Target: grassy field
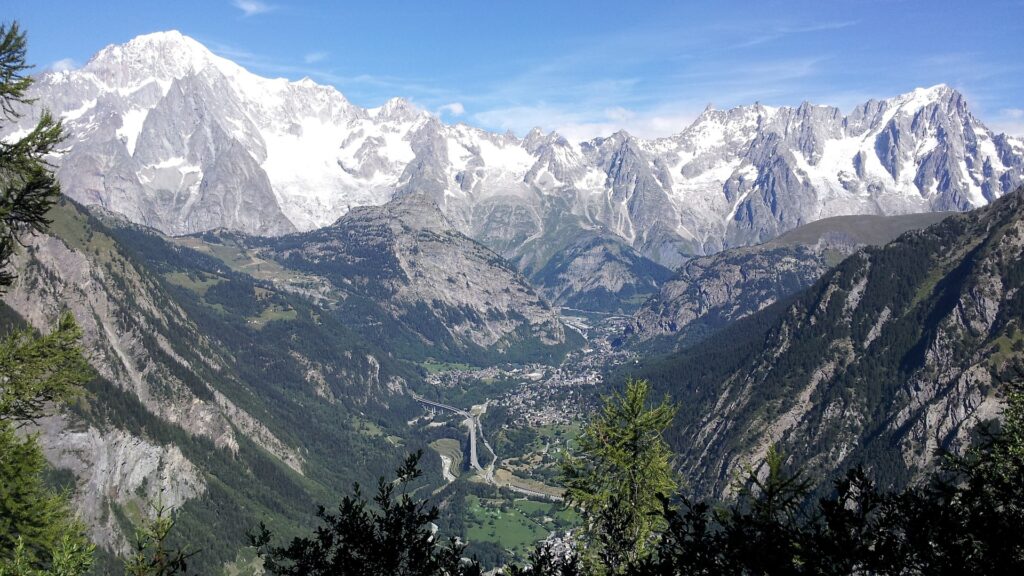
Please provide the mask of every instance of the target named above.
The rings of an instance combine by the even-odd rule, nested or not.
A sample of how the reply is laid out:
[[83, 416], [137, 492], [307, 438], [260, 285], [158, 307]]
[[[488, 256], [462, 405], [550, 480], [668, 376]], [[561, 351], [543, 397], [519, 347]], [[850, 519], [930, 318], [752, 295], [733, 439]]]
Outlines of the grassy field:
[[924, 228], [940, 221], [952, 214], [948, 212], [937, 212], [888, 216], [866, 215], [839, 216], [818, 220], [789, 231], [766, 244], [769, 247], [805, 245], [812, 245], [829, 235], [840, 235], [857, 244], [883, 245], [893, 240], [908, 230]]
[[522, 489], [537, 493], [555, 497], [561, 497], [565, 491], [560, 488], [553, 487], [538, 481], [517, 476], [508, 470], [502, 468], [496, 470], [494, 474], [495, 482], [500, 486], [508, 486]]
[[254, 576], [264, 574], [263, 561], [257, 556], [256, 549], [252, 547], [245, 547], [240, 549], [234, 562], [229, 563], [224, 566], [224, 576]]
[[1000, 366], [1008, 359], [1020, 353], [1018, 350], [1024, 345], [1024, 331], [1015, 328], [1012, 333], [1000, 335], [993, 344], [993, 352], [989, 359], [990, 366], [994, 368]]
[[54, 206], [46, 215], [51, 221], [48, 233], [65, 241], [71, 248], [96, 254], [101, 262], [109, 262], [117, 252], [116, 243], [107, 235], [96, 231], [89, 225], [87, 216], [70, 204]]
[[466, 536], [469, 541], [487, 541], [495, 543], [510, 551], [519, 559], [525, 559], [536, 543], [547, 537], [551, 530], [540, 520], [529, 517], [523, 510], [504, 500], [483, 499], [472, 495], [467, 497]]
[[164, 275], [167, 281], [178, 286], [185, 288], [201, 296], [205, 296], [209, 288], [218, 284], [224, 280], [216, 276], [201, 273], [195, 278], [184, 272], [172, 272]]
[[307, 283], [311, 285], [319, 285], [323, 282], [316, 277], [286, 268], [276, 261], [261, 257], [257, 251], [240, 245], [230, 238], [225, 238], [223, 243], [218, 244], [207, 242], [198, 237], [177, 237], [169, 240], [175, 243], [215, 257], [233, 271], [244, 273], [257, 279], [273, 282], [287, 282], [293, 285]]
[[284, 320], [288, 321], [297, 319], [297, 311], [291, 308], [286, 308], [276, 305], [271, 305], [264, 309], [259, 316], [249, 318], [249, 322], [258, 328], [262, 328], [268, 323], [275, 320]]
[[360, 419], [356, 421], [356, 426], [359, 432], [367, 436], [374, 437], [380, 437], [385, 436], [384, 430], [374, 422]]
[[561, 504], [540, 502], [523, 499], [510, 500], [481, 498], [470, 494], [467, 498], [466, 538], [471, 542], [480, 541], [492, 542], [511, 552], [520, 561], [525, 560], [537, 543], [544, 539], [553, 531], [563, 531], [578, 526], [580, 519], [576, 512], [563, 508]]
[[285, 275], [295, 275], [273, 260], [267, 260], [259, 257], [252, 252], [228, 239], [220, 244], [205, 242], [200, 237], [173, 237], [173, 242], [213, 256], [223, 262], [234, 271], [246, 273], [256, 278], [268, 280], [279, 279]]
[[421, 366], [429, 373], [433, 374], [457, 370], [471, 370], [475, 367], [462, 363], [458, 363], [440, 362], [433, 359], [429, 359], [421, 363]]
[[568, 443], [571, 447], [582, 431], [582, 425], [577, 422], [569, 424], [548, 424], [534, 428], [538, 437], [537, 442], [539, 448], [545, 444], [559, 439], [563, 443]]
[[449, 458], [452, 463], [449, 470], [453, 476], [458, 477], [462, 471], [463, 457], [463, 452], [459, 441], [451, 438], [444, 438], [433, 441], [429, 444], [430, 448], [440, 455]]

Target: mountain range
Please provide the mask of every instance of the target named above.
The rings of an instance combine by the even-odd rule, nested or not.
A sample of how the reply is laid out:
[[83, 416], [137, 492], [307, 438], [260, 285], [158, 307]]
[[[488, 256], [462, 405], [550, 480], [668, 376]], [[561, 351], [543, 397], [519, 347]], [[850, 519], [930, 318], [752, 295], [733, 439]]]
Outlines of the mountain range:
[[[904, 486], [933, 463], [935, 450], [966, 447], [975, 424], [998, 417], [1005, 383], [1023, 374], [1024, 141], [990, 131], [971, 113], [962, 94], [944, 84], [862, 104], [847, 114], [828, 106], [710, 108], [672, 137], [647, 140], [622, 132], [580, 143], [536, 129], [521, 137], [450, 124], [398, 97], [370, 110], [354, 105], [332, 86], [258, 77], [178, 32], [160, 32], [104, 48], [80, 69], [42, 74], [33, 86], [34, 106], [49, 108], [63, 120], [68, 138], [53, 160], [66, 197], [52, 210], [49, 231], [29, 237], [11, 264], [17, 277], [0, 304], [0, 324], [48, 329], [65, 308], [83, 325], [85, 352], [96, 373], [83, 397], [35, 427], [58, 482], [71, 488], [80, 514], [102, 549], [123, 555], [149, 501], [163, 498], [191, 539], [204, 545], [195, 561], [212, 572], [243, 573], [246, 530], [266, 520], [277, 534], [291, 535], [313, 522], [317, 502], [332, 502], [352, 481], [373, 482], [411, 451], [424, 450], [422, 488], [448, 515], [442, 528], [465, 537], [468, 501], [504, 498], [493, 478], [520, 478], [518, 495], [548, 496], [558, 448], [599, 396], [628, 376], [645, 377], [680, 404], [668, 436], [694, 494], [723, 497], [738, 469], [757, 463], [771, 445], [822, 480], [860, 463], [887, 485]], [[496, 469], [465, 482], [455, 478], [483, 459], [458, 422], [472, 417]], [[29, 114], [0, 137], [16, 139], [32, 126]]]
[[[552, 304], [609, 307], [609, 301], [638, 300], [655, 292], [667, 273], [693, 256], [713, 254], [725, 248], [760, 243], [808, 222], [831, 216], [966, 210], [987, 204], [1024, 182], [1024, 142], [990, 130], [972, 115], [962, 94], [944, 84], [858, 105], [846, 116], [836, 108], [805, 103], [795, 108], [753, 105], [724, 110], [708, 109], [674, 136], [646, 141], [623, 132], [585, 142], [571, 142], [557, 133], [497, 134], [462, 124], [450, 125], [398, 97], [370, 110], [352, 104], [336, 89], [305, 79], [296, 82], [258, 77], [178, 32], [159, 32], [102, 49], [81, 69], [43, 74], [35, 85], [37, 103], [61, 116], [71, 136], [57, 164], [66, 194], [86, 205], [97, 205], [167, 234], [182, 235], [223, 228], [256, 235], [275, 236], [325, 227], [356, 207], [381, 205], [405, 195], [422, 194], [434, 201], [457, 230], [487, 246], [519, 267]], [[3, 137], [30, 127], [27, 119]]]

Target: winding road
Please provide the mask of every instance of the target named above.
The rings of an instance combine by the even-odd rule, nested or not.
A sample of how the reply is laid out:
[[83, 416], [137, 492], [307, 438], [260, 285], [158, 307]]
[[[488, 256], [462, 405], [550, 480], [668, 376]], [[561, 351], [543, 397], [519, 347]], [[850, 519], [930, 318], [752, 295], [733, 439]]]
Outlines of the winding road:
[[[425, 405], [455, 413], [463, 417], [463, 422], [469, 430], [470, 450], [470, 466], [480, 473], [488, 483], [494, 483], [493, 474], [496, 461], [496, 454], [483, 436], [482, 427], [477, 417], [464, 410], [445, 404], [429, 400], [413, 392], [411, 395], [413, 399]], [[483, 444], [492, 455], [492, 460], [486, 469], [479, 464], [477, 446], [477, 437], [478, 431]]]
[[[470, 448], [470, 457], [469, 461], [472, 468], [477, 471], [486, 482], [493, 485], [497, 485], [494, 475], [497, 458], [496, 453], [486, 440], [479, 417], [459, 408], [427, 399], [411, 391], [412, 398], [418, 402], [427, 406], [452, 412], [464, 418], [463, 422], [469, 430]], [[556, 501], [561, 501], [563, 497], [533, 490], [515, 485], [510, 482], [502, 485], [502, 486], [520, 494]], [[491, 463], [485, 468], [481, 466], [478, 459], [477, 444], [477, 437], [479, 433], [480, 441], [491, 454], [492, 458]]]

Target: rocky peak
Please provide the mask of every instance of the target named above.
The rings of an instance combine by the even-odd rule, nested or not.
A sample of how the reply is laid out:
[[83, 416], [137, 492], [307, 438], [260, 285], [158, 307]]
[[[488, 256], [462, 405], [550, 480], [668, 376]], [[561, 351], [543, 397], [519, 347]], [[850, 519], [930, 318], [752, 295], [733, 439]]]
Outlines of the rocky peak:
[[380, 107], [376, 114], [376, 118], [380, 120], [403, 122], [413, 121], [426, 114], [424, 111], [405, 99], [400, 97], [395, 97], [388, 100], [384, 105]]
[[526, 135], [523, 140], [523, 147], [532, 154], [536, 153], [537, 149], [541, 147], [546, 141], [545, 135], [542, 129], [538, 127], [533, 127]]
[[[216, 56], [179, 32], [143, 36], [123, 46], [107, 48], [84, 70], [49, 76], [37, 85], [40, 102], [63, 116], [74, 146], [61, 160], [65, 191], [83, 202], [103, 205], [167, 232], [192, 231], [186, 224], [199, 188], [223, 190], [237, 196], [239, 208], [251, 212], [266, 198], [300, 231], [327, 225], [355, 206], [380, 205], [397, 196], [426, 193], [459, 228], [478, 239], [504, 238], [510, 217], [535, 233], [538, 222], [562, 220], [553, 211], [582, 217], [587, 226], [604, 227], [664, 265], [675, 266], [685, 257], [764, 240], [810, 220], [845, 214], [885, 214], [978, 207], [1014, 188], [1024, 177], [1024, 148], [1015, 139], [997, 139], [968, 113], [963, 97], [947, 86], [922, 89], [887, 100], [864, 103], [844, 120], [835, 108], [804, 104], [796, 108], [774, 108], [757, 103], [721, 111], [709, 106], [692, 125], [676, 136], [646, 142], [623, 132], [581, 144], [566, 142], [559, 134], [533, 130], [520, 142], [481, 130], [447, 125], [400, 97], [368, 111], [350, 104], [333, 88], [310, 81], [260, 78]], [[175, 81], [179, 90], [192, 90], [198, 107], [185, 115], [202, 127], [199, 143], [210, 144], [214, 135], [238, 140], [256, 165], [239, 172], [164, 165], [165, 160], [194, 157], [190, 149], [162, 143], [189, 143], [168, 131], [178, 126], [169, 116], [158, 122], [153, 113]], [[213, 182], [213, 176], [236, 178], [244, 174], [265, 182], [258, 201], [242, 181]], [[152, 141], [161, 153], [125, 163], [147, 146]], [[216, 222], [213, 227], [264, 220], [245, 218]], [[510, 243], [494, 243], [510, 258]], [[236, 150], [225, 142], [209, 150]]]
[[174, 30], [138, 36], [125, 44], [107, 46], [99, 52], [83, 67], [83, 71], [93, 74], [106, 84], [119, 86], [137, 84], [154, 79], [168, 81], [211, 67], [223, 69], [242, 70], [236, 64], [215, 55], [199, 42]]
[[409, 134], [409, 144], [415, 156], [413, 160], [406, 165], [400, 177], [394, 198], [410, 195], [427, 195], [435, 202], [441, 205], [445, 204], [448, 193], [457, 190], [447, 169], [450, 165], [446, 141], [442, 134], [442, 126], [435, 117], [428, 117], [423, 124]]
[[332, 226], [344, 226], [356, 220], [370, 217], [381, 220], [397, 230], [414, 231], [424, 230], [439, 233], [456, 231], [455, 227], [432, 198], [425, 194], [419, 193], [414, 193], [397, 197], [392, 201], [380, 207], [365, 207], [355, 208]]

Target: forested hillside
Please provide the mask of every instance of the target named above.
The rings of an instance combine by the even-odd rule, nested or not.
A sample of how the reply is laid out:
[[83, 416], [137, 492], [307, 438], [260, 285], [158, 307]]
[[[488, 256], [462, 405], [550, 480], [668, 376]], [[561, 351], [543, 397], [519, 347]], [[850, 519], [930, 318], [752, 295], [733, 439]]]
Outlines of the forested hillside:
[[867, 248], [850, 256], [805, 292], [732, 325], [700, 345], [629, 369], [633, 374], [652, 379], [657, 388], [680, 402], [681, 410], [669, 437], [681, 456], [681, 469], [699, 494], [726, 494], [733, 476], [745, 465], [760, 463], [770, 446], [777, 445], [790, 463], [802, 465], [823, 480], [839, 470], [863, 463], [886, 485], [904, 485], [934, 462], [936, 450], [958, 450], [969, 444], [973, 425], [999, 415], [1005, 382], [1021, 379], [1024, 354], [1024, 291], [1024, 192], [1018, 191], [986, 208], [949, 218], [925, 230], [909, 232], [883, 248]]

